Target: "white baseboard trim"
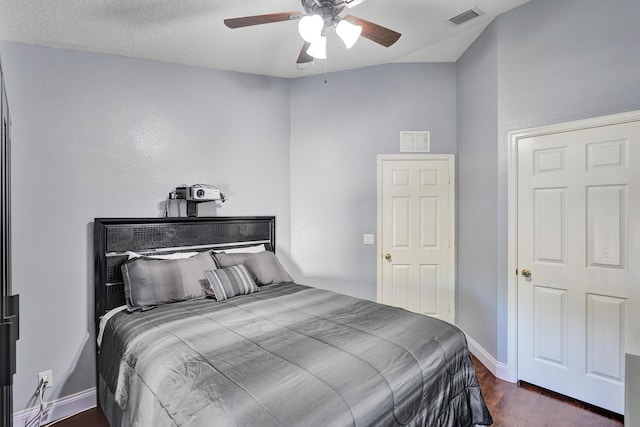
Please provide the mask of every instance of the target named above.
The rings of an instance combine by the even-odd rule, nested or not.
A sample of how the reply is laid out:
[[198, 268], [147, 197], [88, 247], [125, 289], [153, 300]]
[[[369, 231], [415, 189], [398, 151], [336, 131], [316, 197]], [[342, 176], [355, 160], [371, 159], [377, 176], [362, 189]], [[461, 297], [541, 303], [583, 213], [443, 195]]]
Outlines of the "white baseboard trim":
[[[50, 423], [56, 421], [72, 416], [91, 408], [96, 407], [96, 387], [52, 401], [48, 402], [42, 420], [42, 424]], [[23, 427], [37, 416], [39, 411], [39, 406], [31, 408], [14, 413], [13, 422], [14, 427]]]
[[465, 334], [470, 352], [496, 377], [502, 380], [513, 382], [509, 377], [508, 372], [508, 364], [498, 361], [472, 338], [469, 335]]

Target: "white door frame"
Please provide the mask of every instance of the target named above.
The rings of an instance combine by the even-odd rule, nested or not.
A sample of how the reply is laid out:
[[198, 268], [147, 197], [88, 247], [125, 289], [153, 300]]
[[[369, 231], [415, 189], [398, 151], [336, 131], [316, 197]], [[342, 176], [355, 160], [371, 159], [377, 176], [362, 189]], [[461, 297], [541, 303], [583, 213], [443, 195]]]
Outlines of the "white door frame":
[[455, 274], [456, 268], [456, 260], [455, 253], [456, 239], [455, 234], [456, 228], [455, 217], [456, 219], [455, 178], [455, 154], [378, 154], [377, 159], [377, 246], [376, 252], [377, 260], [377, 301], [382, 302], [382, 281], [383, 255], [384, 249], [381, 244], [382, 228], [382, 162], [386, 160], [447, 160], [449, 167], [450, 185], [449, 185], [450, 215], [449, 219], [450, 223], [449, 236], [451, 244], [449, 250], [449, 254], [451, 262], [451, 266], [449, 278], [451, 284], [449, 297], [451, 304], [451, 315], [452, 323], [456, 324], [456, 278]]
[[534, 137], [563, 132], [568, 132], [604, 126], [640, 121], [640, 110], [557, 124], [510, 132], [508, 136], [508, 251], [507, 311], [508, 367], [506, 380], [513, 382], [518, 381], [518, 332], [517, 327], [518, 315], [517, 310], [518, 292], [516, 268], [518, 268], [517, 251], [518, 240], [517, 231], [517, 220], [518, 214], [517, 205], [518, 149], [518, 144], [521, 139]]

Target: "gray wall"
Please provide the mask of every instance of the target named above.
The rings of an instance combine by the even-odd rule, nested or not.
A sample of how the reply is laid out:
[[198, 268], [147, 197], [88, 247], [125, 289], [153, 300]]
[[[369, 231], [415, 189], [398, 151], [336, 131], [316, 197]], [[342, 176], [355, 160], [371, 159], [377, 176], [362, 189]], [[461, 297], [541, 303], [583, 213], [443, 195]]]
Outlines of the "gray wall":
[[[37, 385], [37, 372], [53, 369], [55, 387], [47, 392], [47, 401], [91, 388], [95, 385], [93, 302], [92, 222], [95, 217], [162, 216], [164, 199], [172, 188], [183, 183], [210, 183], [218, 186], [229, 195], [229, 201], [216, 211], [218, 215], [277, 215], [279, 255], [287, 260], [289, 251], [289, 101], [287, 80], [217, 71], [127, 58], [3, 42], [0, 46], [13, 124], [12, 190], [13, 246], [13, 290], [21, 295], [21, 338], [18, 343], [18, 362], [14, 391], [14, 411], [36, 405], [32, 397]], [[201, 204], [201, 214], [213, 213], [211, 207]]]
[[495, 355], [497, 344], [496, 326], [497, 322], [497, 256], [497, 162], [497, 115], [498, 97], [497, 58], [497, 33], [494, 21], [480, 36], [457, 63], [457, 102], [458, 136], [457, 202], [457, 321], [461, 328], [485, 349]]
[[290, 85], [291, 137], [291, 248], [297, 277], [305, 283], [372, 300], [376, 300], [376, 245], [366, 246], [362, 243], [364, 233], [376, 233], [377, 222], [376, 185], [376, 154], [399, 153], [399, 131], [429, 130], [431, 134], [432, 153], [456, 153], [456, 109], [455, 64], [392, 64], [353, 71], [330, 74], [326, 85], [321, 76], [292, 80]]
[[[470, 283], [460, 283], [459, 311], [478, 310], [478, 314], [461, 318], [461, 327], [477, 338], [479, 343], [500, 361], [507, 362], [507, 144], [509, 131], [591, 117], [640, 109], [640, 27], [637, 23], [640, 13], [640, 1], [603, 2], [596, 0], [535, 0], [498, 17], [494, 22], [458, 62], [458, 95], [459, 111], [466, 115], [458, 117], [459, 159], [476, 154], [474, 144], [481, 144], [488, 152], [495, 151], [496, 159], [491, 166], [495, 171], [468, 171], [460, 167], [459, 193], [460, 235], [464, 226], [472, 233], [463, 239], [479, 242], [486, 238], [497, 244], [480, 275], [485, 279], [496, 278], [497, 283], [478, 282], [481, 287], [476, 293], [486, 292], [489, 298], [496, 298], [497, 313], [492, 304], [483, 307], [461, 290], [469, 288]], [[483, 211], [497, 216], [495, 224], [485, 224], [488, 228], [472, 230], [470, 219], [462, 221], [462, 212], [465, 201], [461, 196], [477, 186], [476, 179], [483, 182], [495, 179], [496, 187], [493, 192], [487, 183], [486, 196], [497, 203], [496, 209], [486, 207]], [[474, 85], [475, 73], [487, 72], [493, 73], [486, 76], [485, 81], [497, 80], [497, 109], [483, 112], [480, 107], [485, 101], [485, 96]], [[489, 319], [497, 315], [495, 338], [480, 329], [478, 319]], [[476, 260], [460, 257], [458, 271], [463, 272], [477, 266]], [[488, 120], [482, 128], [483, 138], [479, 141], [473, 136], [477, 120]], [[496, 67], [487, 66], [485, 55], [496, 59]], [[467, 102], [475, 106], [470, 113], [460, 104]], [[495, 128], [497, 139], [491, 137], [491, 126]], [[494, 104], [496, 95], [491, 95], [489, 104]]]

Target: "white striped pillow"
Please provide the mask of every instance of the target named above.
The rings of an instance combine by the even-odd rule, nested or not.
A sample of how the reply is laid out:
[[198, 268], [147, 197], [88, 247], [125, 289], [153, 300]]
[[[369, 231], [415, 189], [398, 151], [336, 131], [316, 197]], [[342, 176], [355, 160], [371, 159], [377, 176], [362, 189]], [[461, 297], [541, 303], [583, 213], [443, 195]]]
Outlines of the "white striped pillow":
[[205, 275], [209, 282], [217, 301], [223, 301], [238, 295], [244, 295], [259, 291], [259, 289], [244, 265], [241, 264], [221, 269], [205, 271]]

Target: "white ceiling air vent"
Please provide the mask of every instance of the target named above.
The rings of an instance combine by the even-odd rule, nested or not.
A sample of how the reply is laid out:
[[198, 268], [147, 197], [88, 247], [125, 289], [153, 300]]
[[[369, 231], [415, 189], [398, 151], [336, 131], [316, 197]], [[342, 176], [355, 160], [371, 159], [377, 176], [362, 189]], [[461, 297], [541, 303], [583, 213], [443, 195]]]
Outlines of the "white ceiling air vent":
[[449, 19], [450, 22], [456, 26], [458, 26], [469, 21], [485, 14], [480, 9], [476, 8], [472, 8], [461, 13], [454, 17]]
[[426, 131], [400, 131], [400, 152], [430, 152], [430, 132]]

